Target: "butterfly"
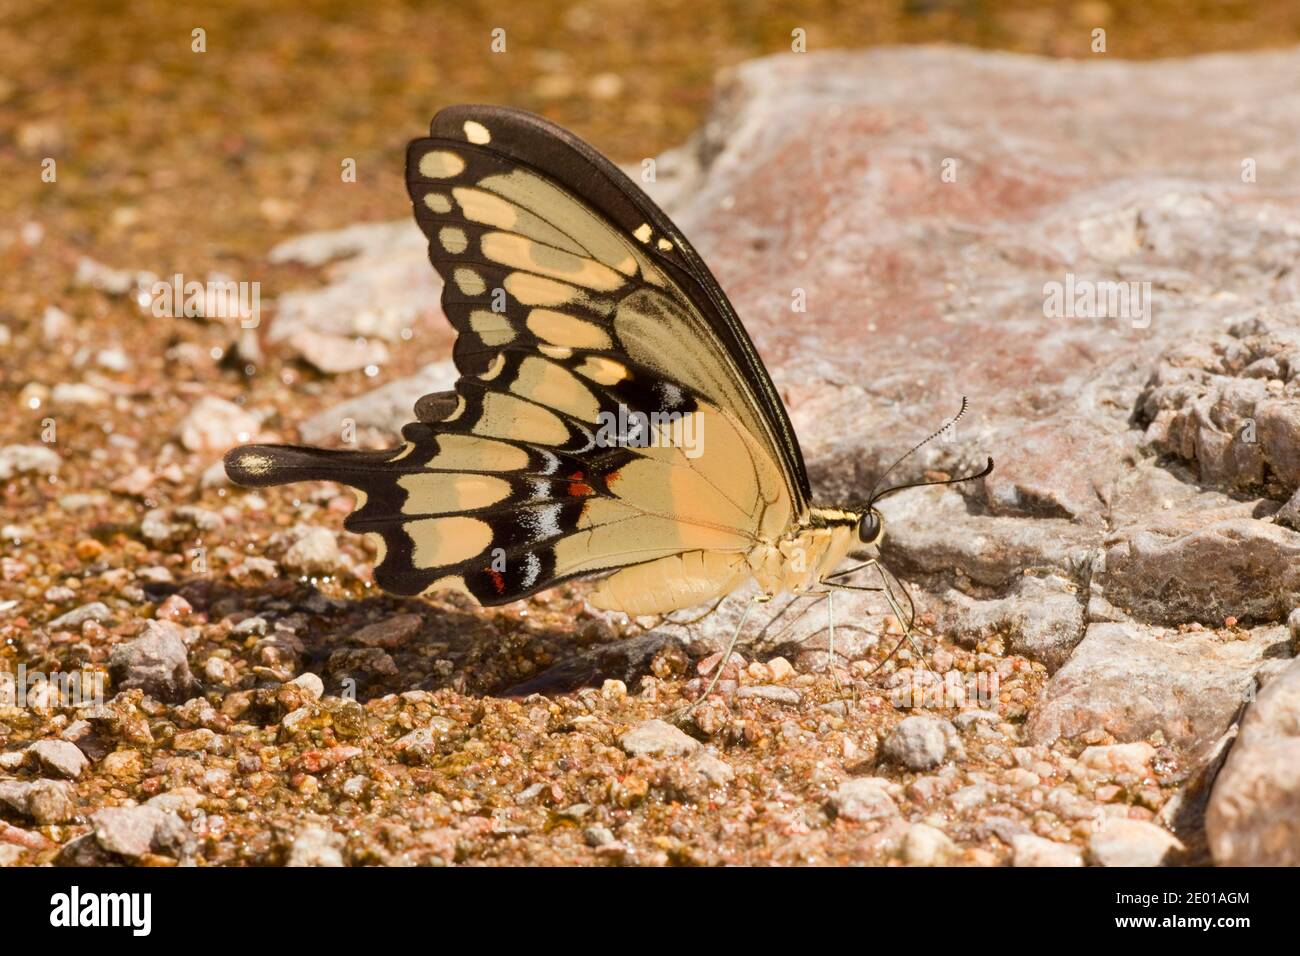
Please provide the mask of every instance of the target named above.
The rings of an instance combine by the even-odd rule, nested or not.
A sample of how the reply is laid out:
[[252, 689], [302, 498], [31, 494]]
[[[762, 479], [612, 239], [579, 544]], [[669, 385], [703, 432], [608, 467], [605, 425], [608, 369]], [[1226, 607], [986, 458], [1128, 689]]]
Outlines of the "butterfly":
[[676, 226], [610, 161], [568, 131], [526, 111], [493, 106], [452, 106], [435, 115], [428, 135], [407, 147], [406, 181], [416, 220], [428, 239], [430, 261], [443, 280], [442, 309], [457, 332], [452, 358], [460, 375], [453, 391], [422, 397], [398, 447], [376, 451], [329, 450], [303, 446], [252, 445], [235, 448], [224, 457], [228, 477], [246, 487], [325, 479], [354, 487], [359, 502], [343, 527], [372, 537], [379, 553], [373, 580], [386, 591], [408, 596], [454, 589], [487, 606], [512, 602], [573, 578], [604, 574], [588, 600], [597, 607], [639, 615], [663, 613], [719, 600], [753, 579], [762, 598], [824, 586], [851, 550], [881, 541], [884, 521], [875, 503], [898, 486], [844, 507], [815, 506], [798, 440], [774, 384], [718, 282]]

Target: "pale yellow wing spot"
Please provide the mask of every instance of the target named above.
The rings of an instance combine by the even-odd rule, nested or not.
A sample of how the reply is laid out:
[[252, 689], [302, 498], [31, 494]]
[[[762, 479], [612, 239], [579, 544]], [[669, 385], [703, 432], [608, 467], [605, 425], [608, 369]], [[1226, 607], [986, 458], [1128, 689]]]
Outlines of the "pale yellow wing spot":
[[257, 453], [245, 453], [239, 457], [239, 467], [248, 474], [256, 476], [268, 473], [275, 463], [269, 456]]
[[538, 338], [554, 345], [577, 349], [611, 349], [614, 342], [606, 330], [595, 324], [567, 313], [546, 309], [536, 308], [531, 310], [526, 320], [527, 327]]
[[648, 243], [652, 235], [652, 231], [651, 226], [647, 223], [643, 223], [634, 230], [633, 234], [637, 240], [643, 243]]
[[428, 568], [456, 564], [480, 554], [488, 548], [492, 540], [491, 528], [485, 521], [461, 515], [422, 519], [407, 522], [404, 527], [413, 544], [412, 563], [416, 568]]
[[573, 349], [566, 346], [556, 346], [544, 344], [538, 344], [538, 351], [549, 358], [561, 360], [570, 358], [573, 354]]
[[438, 453], [431, 459], [426, 467], [430, 469], [444, 469], [450, 471], [488, 471], [492, 472], [521, 471], [529, 466], [529, 456], [525, 450], [514, 445], [489, 439], [453, 433], [438, 434]]
[[482, 414], [472, 429], [474, 434], [545, 445], [563, 445], [569, 438], [569, 431], [559, 417], [547, 409], [514, 396], [495, 392], [488, 392], [484, 394]]
[[452, 208], [452, 204], [448, 196], [444, 194], [435, 192], [429, 192], [424, 195], [423, 200], [426, 206], [432, 211], [436, 213], [443, 214], [450, 212]]
[[462, 125], [468, 142], [478, 145], [483, 145], [489, 143], [491, 139], [490, 131], [482, 124], [472, 120], [468, 120]]
[[387, 554], [387, 543], [382, 534], [375, 532], [366, 532], [364, 536], [374, 549], [375, 553], [374, 565], [378, 566], [383, 563]]
[[624, 276], [599, 262], [539, 243], [513, 233], [489, 232], [482, 236], [481, 248], [484, 255], [495, 262], [517, 269], [580, 285], [599, 291], [613, 291], [623, 286], [627, 280]]
[[450, 151], [442, 150], [434, 150], [423, 155], [420, 159], [418, 166], [420, 174], [426, 178], [437, 179], [450, 178], [458, 175], [465, 170], [465, 161], [458, 155]]
[[500, 196], [482, 189], [467, 187], [456, 187], [452, 192], [465, 217], [471, 221], [508, 231], [577, 255], [587, 255], [586, 251], [562, 231], [530, 212], [522, 209]]
[[614, 360], [601, 356], [589, 356], [574, 370], [580, 375], [598, 384], [609, 386], [617, 383], [628, 377], [628, 370], [624, 365]]
[[478, 377], [484, 381], [490, 381], [498, 377], [505, 365], [505, 356], [504, 352], [499, 352], [493, 358], [487, 369], [480, 373]]
[[484, 309], [476, 309], [470, 313], [470, 327], [482, 340], [487, 346], [498, 347], [507, 344], [514, 340], [516, 333], [504, 314], [500, 314]]
[[564, 367], [537, 357], [529, 356], [521, 362], [516, 376], [510, 387], [513, 392], [529, 400], [556, 410], [585, 422], [591, 422], [596, 419], [600, 409], [599, 403], [588, 387]]
[[447, 575], [435, 581], [421, 593], [425, 595], [431, 595], [441, 592], [452, 591], [459, 592], [467, 596], [471, 602], [477, 605], [479, 602], [468, 589], [462, 576], [454, 575]]
[[466, 233], [458, 227], [452, 226], [446, 226], [440, 229], [438, 236], [440, 242], [446, 251], [452, 254], [459, 254], [464, 253], [468, 245], [468, 239]]
[[479, 189], [464, 187], [455, 187], [452, 192], [464, 215], [469, 220], [503, 229], [513, 229], [516, 219], [516, 211], [514, 206], [497, 196]]
[[453, 411], [448, 415], [441, 419], [442, 423], [447, 423], [455, 421], [465, 412], [467, 405], [463, 395], [457, 395], [457, 404]]
[[401, 512], [408, 515], [452, 514], [489, 506], [505, 500], [511, 492], [511, 485], [503, 479], [485, 475], [422, 472], [402, 476], [396, 483], [408, 493]]
[[576, 287], [527, 272], [512, 272], [505, 278], [504, 285], [507, 291], [520, 303], [527, 306], [556, 306], [584, 300], [584, 297]]
[[474, 296], [482, 295], [486, 289], [486, 284], [482, 276], [472, 269], [465, 267], [457, 267], [453, 273], [453, 279], [458, 289], [465, 295]]

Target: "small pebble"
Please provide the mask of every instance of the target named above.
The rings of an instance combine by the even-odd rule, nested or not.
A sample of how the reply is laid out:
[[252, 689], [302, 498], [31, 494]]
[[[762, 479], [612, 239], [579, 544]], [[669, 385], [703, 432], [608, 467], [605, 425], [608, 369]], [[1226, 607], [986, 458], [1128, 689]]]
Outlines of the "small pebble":
[[632, 756], [650, 755], [657, 756], [679, 756], [690, 753], [700, 747], [700, 743], [677, 728], [659, 719], [651, 719], [642, 722], [628, 731], [619, 738], [619, 744], [625, 752]]
[[911, 770], [919, 771], [933, 769], [949, 759], [958, 759], [964, 752], [957, 730], [949, 721], [919, 715], [906, 718], [890, 729], [883, 742], [882, 751], [885, 757]]
[[881, 778], [852, 778], [843, 782], [832, 796], [831, 804], [839, 817], [859, 823], [898, 815], [898, 808], [888, 791], [888, 783]]

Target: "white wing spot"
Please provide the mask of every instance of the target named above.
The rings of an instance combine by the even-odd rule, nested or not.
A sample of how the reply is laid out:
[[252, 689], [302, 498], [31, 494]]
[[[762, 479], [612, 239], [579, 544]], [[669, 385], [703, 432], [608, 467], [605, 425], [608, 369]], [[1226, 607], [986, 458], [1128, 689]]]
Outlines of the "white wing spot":
[[523, 513], [527, 518], [526, 522], [533, 540], [538, 541], [561, 535], [559, 519], [563, 507], [559, 503], [528, 510]]
[[541, 572], [541, 562], [538, 556], [534, 552], [530, 552], [525, 555], [524, 563], [525, 565], [522, 580], [522, 586], [529, 589], [537, 580]]

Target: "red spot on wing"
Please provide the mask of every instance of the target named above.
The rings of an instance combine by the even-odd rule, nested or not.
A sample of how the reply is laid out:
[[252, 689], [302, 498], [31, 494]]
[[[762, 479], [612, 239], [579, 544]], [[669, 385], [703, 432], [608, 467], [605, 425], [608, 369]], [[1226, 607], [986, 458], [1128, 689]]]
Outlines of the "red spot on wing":
[[484, 570], [489, 576], [498, 595], [503, 595], [506, 591], [506, 583], [502, 574], [494, 569], [490, 567]]
[[569, 483], [568, 494], [572, 497], [583, 497], [595, 494], [593, 487], [584, 481], [585, 475], [582, 470], [577, 470], [568, 475]]

